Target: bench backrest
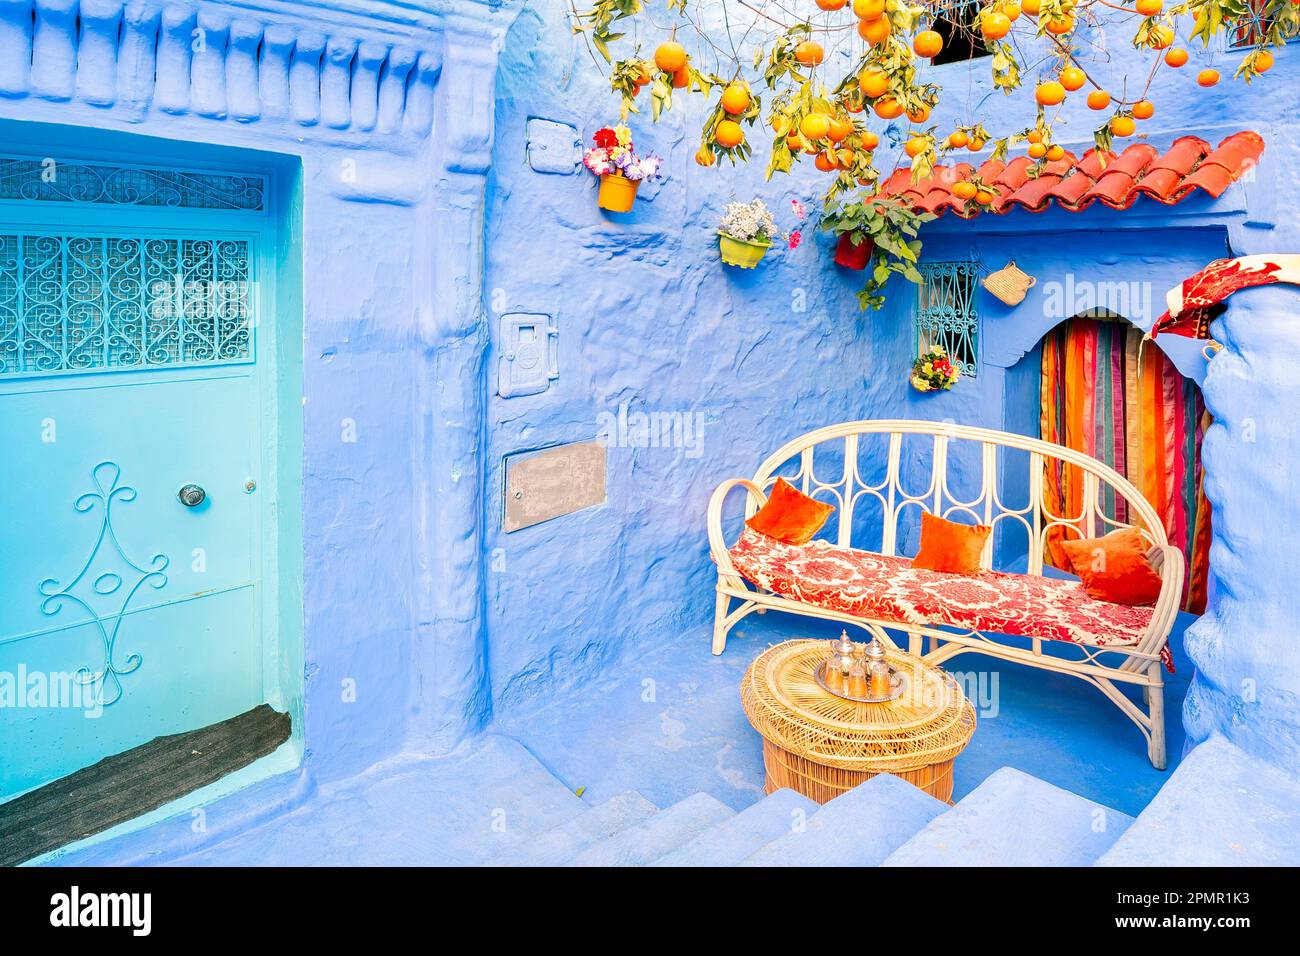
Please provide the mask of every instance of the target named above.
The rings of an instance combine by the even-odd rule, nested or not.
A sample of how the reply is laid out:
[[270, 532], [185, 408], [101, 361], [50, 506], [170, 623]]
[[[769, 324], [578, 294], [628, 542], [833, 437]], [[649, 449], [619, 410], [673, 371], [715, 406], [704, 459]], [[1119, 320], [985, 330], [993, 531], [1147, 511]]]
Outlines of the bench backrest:
[[[959, 521], [990, 525], [995, 529], [982, 556], [983, 567], [992, 567], [995, 542], [1015, 537], [1024, 542], [1030, 574], [1041, 574], [1049, 531], [1060, 526], [1067, 539], [1098, 537], [1119, 528], [1136, 527], [1151, 544], [1167, 544], [1166, 533], [1154, 508], [1124, 476], [1091, 456], [1049, 442], [994, 430], [931, 421], [865, 420], [824, 427], [794, 439], [764, 461], [752, 480], [766, 492], [780, 476], [813, 497], [834, 504], [837, 510], [823, 535], [840, 547], [854, 547], [894, 556], [904, 522], [918, 524], [921, 510]], [[1060, 514], [1047, 478], [1048, 465], [1066, 471], [1073, 487], [1079, 489], [1079, 514]], [[751, 498], [747, 506], [747, 518], [756, 508]]]

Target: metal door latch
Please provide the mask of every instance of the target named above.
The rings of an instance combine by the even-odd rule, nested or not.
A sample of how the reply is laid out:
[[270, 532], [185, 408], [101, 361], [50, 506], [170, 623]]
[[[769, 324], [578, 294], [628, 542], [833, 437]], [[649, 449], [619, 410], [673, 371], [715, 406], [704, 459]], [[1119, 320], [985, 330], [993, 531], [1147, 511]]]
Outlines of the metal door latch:
[[184, 485], [180, 488], [177, 496], [179, 501], [186, 507], [193, 508], [203, 503], [206, 499], [206, 492], [202, 487], [196, 484], [190, 483]]

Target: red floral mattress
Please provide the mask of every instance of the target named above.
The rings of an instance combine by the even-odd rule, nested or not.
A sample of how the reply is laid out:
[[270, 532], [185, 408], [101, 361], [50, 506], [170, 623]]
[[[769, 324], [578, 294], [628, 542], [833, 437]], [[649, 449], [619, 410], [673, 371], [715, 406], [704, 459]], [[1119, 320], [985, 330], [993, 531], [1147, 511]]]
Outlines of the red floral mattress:
[[902, 624], [947, 625], [968, 630], [1053, 639], [1097, 646], [1132, 645], [1141, 639], [1154, 611], [1090, 598], [1077, 581], [991, 571], [968, 576], [911, 568], [911, 559], [837, 547], [820, 539], [801, 546], [787, 545], [747, 528], [730, 552], [735, 568], [750, 582], [785, 597], [859, 617]]

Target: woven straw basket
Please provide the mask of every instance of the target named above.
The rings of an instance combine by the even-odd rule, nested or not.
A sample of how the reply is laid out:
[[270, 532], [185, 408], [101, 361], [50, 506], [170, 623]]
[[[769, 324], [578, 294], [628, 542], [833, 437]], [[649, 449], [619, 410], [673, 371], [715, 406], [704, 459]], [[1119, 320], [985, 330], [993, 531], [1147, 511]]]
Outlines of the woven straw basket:
[[1007, 305], [1012, 306], [1018, 305], [1024, 298], [1027, 292], [1036, 282], [1036, 278], [1030, 276], [1018, 268], [1014, 261], [1009, 261], [1006, 267], [988, 274], [982, 281], [984, 288]]

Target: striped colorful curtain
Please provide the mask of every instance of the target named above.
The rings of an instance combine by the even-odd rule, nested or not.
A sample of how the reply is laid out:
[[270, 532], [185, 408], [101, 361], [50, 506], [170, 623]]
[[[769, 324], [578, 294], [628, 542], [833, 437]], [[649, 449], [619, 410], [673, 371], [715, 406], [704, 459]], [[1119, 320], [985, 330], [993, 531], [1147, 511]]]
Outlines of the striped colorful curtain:
[[[1159, 348], [1150, 343], [1140, 349], [1142, 332], [1122, 320], [1078, 317], [1057, 326], [1043, 340], [1041, 375], [1041, 438], [1093, 455], [1128, 478], [1161, 515], [1169, 542], [1184, 551], [1188, 572], [1184, 582], [1183, 609], [1200, 614], [1205, 608], [1211, 511], [1204, 495], [1200, 450], [1202, 437], [1210, 421], [1196, 382], [1183, 377]], [[1079, 470], [1054, 462], [1047, 467], [1045, 496], [1058, 515], [1080, 514], [1082, 493]], [[1126, 503], [1107, 488], [1101, 505], [1109, 517], [1128, 522]], [[1048, 542], [1047, 560], [1057, 567], [1069, 567], [1059, 547], [1059, 534]]]

